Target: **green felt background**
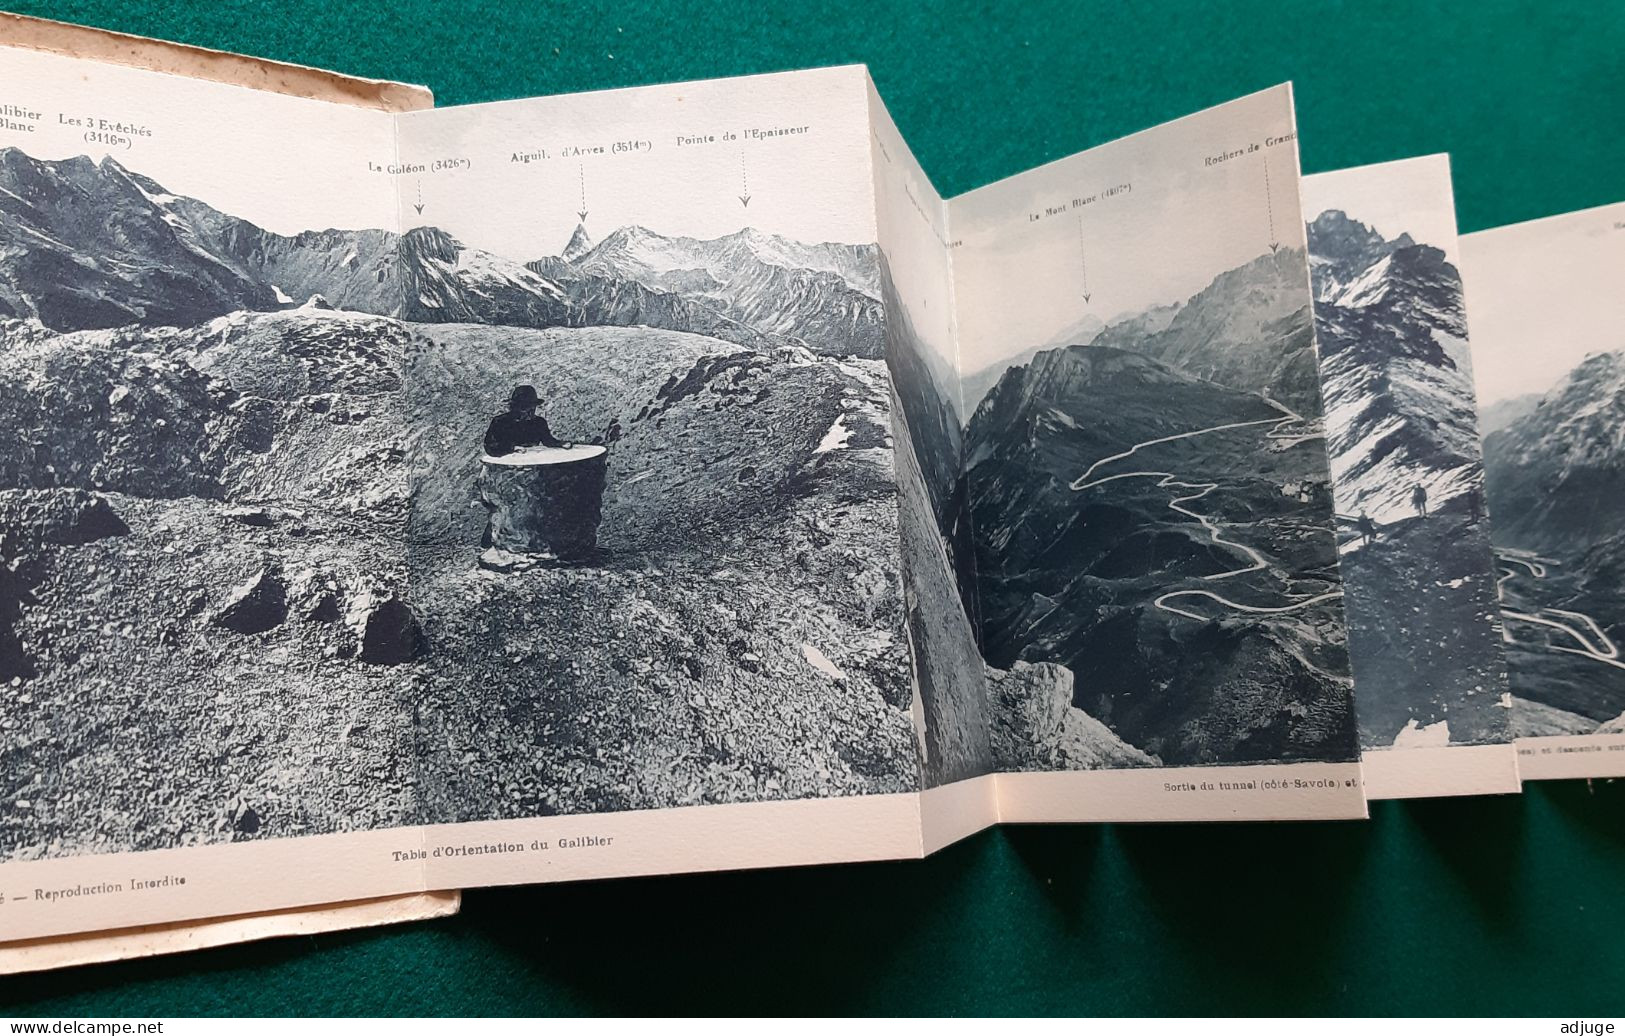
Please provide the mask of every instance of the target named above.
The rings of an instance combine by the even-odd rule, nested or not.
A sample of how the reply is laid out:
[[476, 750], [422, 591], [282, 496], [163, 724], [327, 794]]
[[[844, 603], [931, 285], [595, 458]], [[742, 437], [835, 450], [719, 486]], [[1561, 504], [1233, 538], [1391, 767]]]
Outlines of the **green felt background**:
[[[1625, 782], [1534, 785], [1523, 797], [1374, 806], [1370, 823], [1005, 829], [984, 833], [922, 862], [472, 891], [458, 919], [8, 980], [0, 984], [0, 1009], [44, 1014], [717, 1012], [1366, 1013], [1625, 1014]], [[827, 0], [822, 4], [397, 3], [100, 1], [18, 4], [20, 11], [368, 75], [429, 83], [445, 104], [857, 61], [868, 63], [900, 127], [941, 190], [950, 194], [1285, 79], [1296, 81], [1303, 161], [1309, 172], [1438, 151], [1452, 152], [1461, 227], [1469, 230], [1625, 199], [1625, 3], [1113, 3], [1046, 0], [999, 4]]]

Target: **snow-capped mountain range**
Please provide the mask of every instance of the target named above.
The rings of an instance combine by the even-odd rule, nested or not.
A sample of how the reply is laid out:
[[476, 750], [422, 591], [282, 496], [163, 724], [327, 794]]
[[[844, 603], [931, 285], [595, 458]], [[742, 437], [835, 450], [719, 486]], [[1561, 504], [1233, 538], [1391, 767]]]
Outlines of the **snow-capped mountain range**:
[[883, 355], [883, 318], [875, 247], [833, 243], [805, 244], [749, 228], [711, 240], [666, 235], [638, 226], [621, 227], [593, 245], [584, 226], [579, 224], [562, 254], [527, 263], [527, 269], [566, 287], [582, 322], [593, 325], [639, 323], [681, 330], [695, 329], [733, 341], [743, 331], [729, 329], [730, 323], [777, 344], [800, 344], [817, 351], [878, 358]]
[[1415, 514], [1410, 495], [1418, 484], [1426, 489], [1431, 509], [1480, 486], [1481, 470], [1473, 387], [1459, 273], [1439, 248], [1414, 242], [1407, 233], [1390, 239], [1339, 210], [1328, 210], [1307, 226], [1328, 443], [1338, 510], [1349, 517], [1364, 513], [1382, 524]]
[[191, 198], [170, 194], [160, 185], [108, 158], [96, 163], [84, 157], [38, 162], [15, 148], [0, 149], [0, 315], [36, 318], [55, 330], [76, 330], [136, 323], [186, 325], [239, 309], [274, 310], [319, 292], [340, 308], [388, 314], [398, 302], [398, 290], [390, 277], [396, 239], [386, 231], [313, 231], [290, 237], [274, 234]]
[[420, 321], [508, 324], [525, 327], [643, 325], [705, 334], [751, 347], [797, 345], [825, 354], [879, 357], [883, 350], [883, 308], [879, 298], [877, 251], [872, 245], [805, 244], [750, 229], [708, 241], [661, 235], [639, 227], [623, 227], [595, 245], [580, 225], [561, 254], [526, 264], [468, 246], [438, 227], [418, 227], [400, 236], [384, 230], [324, 230], [278, 235], [165, 188], [110, 158], [42, 161], [7, 147], [0, 157], [0, 316], [31, 318], [61, 332], [129, 324], [190, 325], [237, 310], [275, 311], [321, 295], [337, 308]]

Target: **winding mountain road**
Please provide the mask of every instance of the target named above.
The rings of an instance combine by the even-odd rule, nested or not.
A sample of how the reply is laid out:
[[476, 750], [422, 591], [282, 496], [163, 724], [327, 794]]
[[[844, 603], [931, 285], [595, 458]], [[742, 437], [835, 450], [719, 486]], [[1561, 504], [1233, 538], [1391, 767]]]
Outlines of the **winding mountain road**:
[[[1619, 648], [1592, 616], [1582, 612], [1546, 607], [1537, 614], [1502, 609], [1503, 618], [1559, 630], [1579, 644], [1579, 648], [1550, 644], [1546, 645], [1552, 650], [1579, 655], [1616, 668], [1625, 669], [1625, 662], [1621, 662]], [[1520, 574], [1511, 565], [1521, 566], [1533, 579], [1544, 579], [1548, 573], [1547, 565], [1558, 563], [1532, 554], [1503, 550], [1497, 554], [1506, 565], [1496, 583], [1498, 600], [1504, 600], [1504, 584]], [[1588, 634], [1576, 627], [1548, 616], [1556, 616], [1580, 623], [1589, 628]], [[1513, 643], [1509, 629], [1502, 635], [1508, 643]]]
[[[1315, 437], [1315, 433], [1287, 431], [1291, 426], [1306, 424], [1302, 415], [1267, 396], [1265, 401], [1282, 413], [1282, 417], [1230, 423], [1140, 442], [1126, 451], [1097, 460], [1078, 478], [1069, 484], [1071, 490], [1078, 492], [1121, 479], [1156, 477], [1158, 487], [1196, 491], [1170, 499], [1169, 508], [1200, 523], [1215, 544], [1239, 550], [1250, 559], [1249, 565], [1199, 578], [1215, 582], [1267, 568], [1266, 558], [1253, 547], [1223, 537], [1218, 523], [1210, 516], [1180, 506], [1201, 499], [1220, 486], [1215, 482], [1186, 482], [1173, 472], [1140, 470], [1090, 479], [1100, 467], [1130, 457], [1147, 447], [1239, 428], [1273, 425], [1265, 437], [1270, 439], [1289, 440], [1294, 444]], [[1170, 605], [1168, 601], [1186, 597], [1206, 597], [1236, 611], [1254, 614], [1283, 614], [1341, 597], [1341, 590], [1295, 600], [1287, 605], [1268, 607], [1243, 604], [1208, 590], [1180, 590], [1161, 595], [1152, 602], [1160, 610], [1199, 621], [1208, 621], [1208, 617]]]

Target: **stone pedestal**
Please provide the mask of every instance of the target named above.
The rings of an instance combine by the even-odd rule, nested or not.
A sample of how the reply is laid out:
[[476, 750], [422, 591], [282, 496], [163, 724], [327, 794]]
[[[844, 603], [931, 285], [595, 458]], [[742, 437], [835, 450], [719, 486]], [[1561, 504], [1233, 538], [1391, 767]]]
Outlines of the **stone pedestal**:
[[607, 463], [606, 448], [596, 445], [577, 445], [565, 448], [536, 447], [497, 457], [484, 456], [479, 497], [490, 513], [488, 532], [491, 545], [501, 550], [565, 562], [581, 562], [595, 557]]

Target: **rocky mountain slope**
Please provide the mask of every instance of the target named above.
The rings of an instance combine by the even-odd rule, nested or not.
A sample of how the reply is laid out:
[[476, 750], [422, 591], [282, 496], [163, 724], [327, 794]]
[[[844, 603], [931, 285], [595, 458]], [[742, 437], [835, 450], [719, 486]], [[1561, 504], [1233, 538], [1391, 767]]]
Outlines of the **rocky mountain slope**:
[[1269, 395], [1308, 416], [1319, 413], [1319, 384], [1311, 311], [1306, 295], [1308, 280], [1304, 250], [1283, 248], [1223, 273], [1172, 312], [1162, 307], [1107, 327], [1090, 344], [1138, 351], [1168, 366], [1233, 389]]
[[1028, 348], [964, 376], [962, 380], [962, 395], [966, 421], [1007, 370], [1027, 365], [1038, 352], [1070, 346], [1091, 344], [1110, 326], [1114, 327], [1112, 341], [1131, 341], [1166, 329], [1168, 323], [1178, 311], [1178, 305], [1156, 306], [1145, 311], [1105, 322], [1091, 314], [1083, 315], [1046, 343]]
[[[1625, 671], [1610, 663], [1607, 649], [1625, 637], [1625, 545], [1620, 501], [1625, 499], [1625, 451], [1620, 429], [1625, 426], [1625, 351], [1590, 355], [1522, 416], [1485, 438], [1484, 456], [1495, 543], [1501, 555], [1511, 685], [1520, 702], [1513, 719], [1519, 734], [1588, 732], [1625, 714]], [[1560, 626], [1529, 622], [1518, 615], [1535, 615]]]
[[405, 603], [405, 482], [396, 366], [407, 333], [393, 320], [309, 310], [284, 314], [240, 314], [188, 329], [119, 329], [54, 335], [37, 324], [11, 321], [0, 327], [0, 404], [11, 427], [27, 430], [0, 449], [0, 539], [10, 606], [0, 599], [0, 647], [17, 687], [0, 709], [7, 742], [0, 852], [13, 857], [150, 848], [241, 838], [309, 834], [413, 822], [415, 808], [409, 701], [397, 668], [420, 650], [416, 620]]
[[882, 291], [887, 305], [886, 362], [896, 400], [893, 427], [896, 435], [900, 527], [911, 661], [919, 698], [918, 706], [927, 784], [934, 786], [991, 772], [990, 724], [977, 631], [976, 589], [961, 432], [951, 371], [920, 337], [906, 307], [894, 289], [889, 268], [882, 266]]
[[[990, 733], [992, 725], [977, 633], [972, 619], [976, 586], [957, 573], [931, 508], [931, 500], [915, 451], [901, 445], [896, 454], [899, 488], [899, 517], [910, 658], [917, 694], [917, 724], [923, 746], [923, 770], [927, 787], [990, 773], [994, 769]], [[909, 434], [905, 417], [893, 425], [904, 435]], [[962, 558], [969, 559], [970, 546], [967, 541]]]
[[[1509, 736], [1508, 711], [1501, 706], [1506, 680], [1488, 524], [1476, 518], [1468, 498], [1474, 496], [1483, 515], [1483, 477], [1460, 278], [1440, 249], [1414, 243], [1407, 234], [1392, 240], [1335, 209], [1309, 223], [1308, 234], [1334, 496], [1343, 524], [1342, 562], [1362, 746], [1391, 747], [1402, 732], [1427, 726], [1454, 743], [1504, 742]], [[1368, 515], [1378, 532], [1370, 544], [1358, 534], [1353, 520]], [[1419, 484], [1428, 494], [1429, 517], [1419, 516], [1410, 496]]]
[[1509, 426], [1518, 420], [1534, 412], [1541, 400], [1541, 393], [1527, 393], [1499, 400], [1481, 407], [1479, 413], [1479, 423], [1481, 435], [1486, 437]]
[[[889, 380], [878, 354], [880, 314], [871, 249], [799, 244], [752, 233], [686, 244], [702, 263], [690, 284], [622, 234], [593, 246], [583, 230], [567, 251], [592, 265], [552, 276], [473, 248], [436, 228], [273, 235], [106, 161], [39, 162], [8, 149], [0, 166], [0, 419], [17, 432], [0, 444], [0, 675], [14, 690], [0, 706], [7, 764], [0, 782], [0, 856], [42, 856], [337, 831], [414, 822], [912, 790], [921, 782], [905, 627]], [[481, 554], [484, 513], [474, 498], [484, 426], [521, 380], [541, 387], [555, 430], [577, 440], [604, 438], [618, 420], [596, 560], [576, 568], [546, 567]]]
[[[0, 665], [19, 688], [0, 711], [9, 741], [0, 854], [43, 855], [314, 833], [441, 819], [909, 790], [920, 782], [904, 628], [888, 383], [879, 361], [831, 360], [797, 348], [758, 354], [721, 341], [650, 329], [523, 329], [401, 321], [319, 308], [232, 314], [191, 327], [53, 333], [34, 322], [7, 321], [0, 347], [0, 409], [20, 434], [0, 449], [0, 581]], [[581, 569], [486, 570], [477, 564], [482, 513], [470, 496], [482, 428], [518, 376], [541, 386], [559, 433], [589, 439], [617, 416], [626, 432], [614, 450], [599, 564]]]
[[[1040, 352], [1027, 367], [1011, 369], [978, 408], [967, 434], [985, 652], [990, 665], [1007, 669], [1018, 661], [1058, 663], [1074, 673], [1073, 703], [1129, 744], [1172, 764], [1352, 757], [1353, 732], [1341, 611], [1333, 601], [1294, 607], [1337, 589], [1323, 456], [1310, 438], [1268, 435], [1284, 415], [1266, 400], [1179, 372], [1143, 354], [1097, 345]], [[1235, 424], [1246, 425], [1144, 447], [1128, 462], [1101, 474], [1142, 470], [1172, 473], [1179, 486], [1159, 486], [1160, 477], [1124, 477], [1078, 492], [1071, 487], [1097, 462], [1144, 442]], [[1204, 617], [1177, 614], [1158, 604], [1169, 592], [1210, 590], [1247, 605], [1290, 608], [1284, 614], [1251, 614], [1199, 596], [1174, 606]], [[1169, 503], [1183, 496], [1185, 507], [1223, 522], [1225, 542]], [[1247, 546], [1264, 554], [1267, 563], [1216, 583], [1208, 578], [1250, 567]]]
[[1504, 743], [1510, 735], [1509, 715], [1502, 697], [1507, 688], [1502, 622], [1497, 603], [1496, 574], [1487, 538], [1487, 523], [1472, 523], [1461, 509], [1453, 508], [1424, 520], [1408, 516], [1384, 526], [1374, 544], [1345, 551], [1340, 559], [1362, 747], [1388, 748], [1408, 725], [1437, 728], [1442, 722], [1449, 743]]
[[888, 272], [883, 269], [882, 290], [886, 305], [886, 362], [902, 415], [902, 439], [915, 456], [931, 520], [938, 534], [967, 618], [974, 626], [976, 613], [974, 563], [964, 466], [963, 432], [958, 415], [957, 392], [953, 372], [918, 335], [907, 309], [895, 292]]
[[1328, 441], [1339, 511], [1350, 516], [1365, 512], [1381, 524], [1413, 513], [1409, 494], [1418, 483], [1426, 487], [1432, 507], [1443, 508], [1450, 499], [1481, 488], [1480, 448], [1459, 274], [1440, 249], [1412, 243], [1406, 234], [1392, 242], [1339, 211], [1329, 211], [1308, 225]]
[[397, 314], [410, 320], [440, 323], [484, 323], [528, 327], [564, 326], [570, 323], [572, 311], [565, 288], [517, 263], [463, 244], [449, 233], [434, 227], [417, 227], [399, 237], [397, 248], [401, 296]]
[[1017, 660], [1008, 672], [989, 668], [987, 674], [992, 716], [992, 743], [997, 769], [1008, 772], [1114, 769], [1159, 765], [1159, 760], [1123, 742], [1111, 730], [1074, 705], [1074, 676], [1068, 668], [1050, 663], [1030, 663]]
[[1612, 536], [1619, 529], [1619, 510], [1601, 503], [1621, 500], [1625, 485], [1625, 380], [1625, 351], [1591, 355], [1541, 398], [1535, 409], [1485, 439], [1484, 454], [1495, 512], [1497, 541], [1530, 548], [1569, 551], [1588, 547]]
[[[907, 790], [920, 780], [904, 620], [889, 385], [878, 360], [832, 360], [795, 347], [764, 354], [712, 339], [650, 328], [518, 329], [448, 324], [425, 329], [405, 368], [410, 419], [412, 601], [425, 619], [426, 655], [422, 703], [425, 810], [437, 821]], [[470, 495], [479, 463], [479, 432], [517, 378], [538, 386], [557, 434], [581, 441], [598, 436], [613, 417], [625, 431], [610, 455], [598, 560], [588, 567], [494, 571], [475, 564], [484, 512]]]
[[389, 314], [398, 307], [399, 289], [392, 279], [395, 236], [380, 230], [317, 230], [290, 237], [271, 233], [196, 200], [168, 193], [162, 186], [107, 157], [96, 163], [84, 156], [58, 161], [35, 160], [14, 147], [0, 152], [0, 314], [35, 318], [54, 330], [76, 330], [133, 324], [186, 325], [237, 310], [276, 310], [320, 293], [342, 308]]

